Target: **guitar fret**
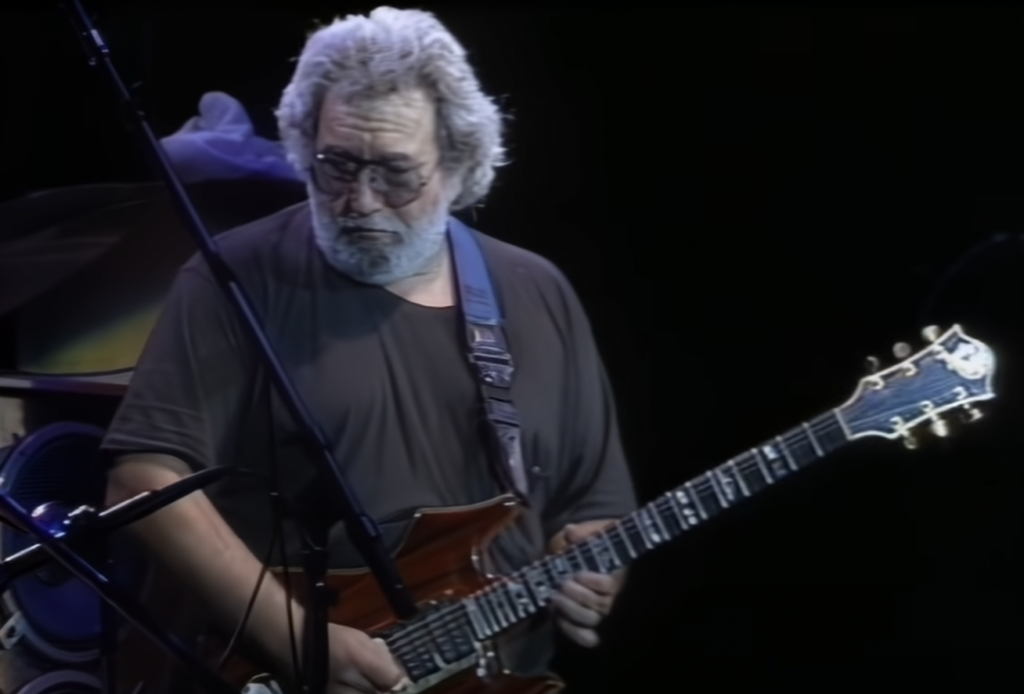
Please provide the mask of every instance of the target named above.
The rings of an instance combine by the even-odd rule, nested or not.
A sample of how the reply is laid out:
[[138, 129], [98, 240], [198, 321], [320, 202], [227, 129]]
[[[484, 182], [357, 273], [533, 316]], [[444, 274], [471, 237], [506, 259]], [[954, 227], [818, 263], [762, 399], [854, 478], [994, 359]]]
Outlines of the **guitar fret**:
[[494, 625], [489, 622], [482, 612], [478, 604], [477, 597], [471, 596], [464, 601], [475, 635], [478, 640], [484, 640], [493, 634], [496, 630]]
[[699, 495], [701, 504], [705, 509], [711, 518], [722, 511], [724, 507], [719, 501], [718, 491], [712, 481], [712, 476], [707, 473], [703, 473], [695, 479], [695, 489]]
[[769, 470], [771, 479], [776, 480], [784, 479], [792, 470], [787, 464], [786, 458], [781, 456], [775, 445], [770, 444], [766, 444], [759, 449], [764, 455], [765, 461]]
[[627, 552], [631, 559], [635, 559], [639, 556], [634, 549], [628, 538], [627, 533], [624, 527], [625, 521], [623, 521], [613, 529], [621, 540], [627, 551]]
[[682, 530], [688, 529], [691, 523], [687, 518], [684, 512], [682, 504], [679, 498], [682, 492], [673, 491], [666, 495], [674, 515], [676, 518]]
[[490, 622], [495, 625], [495, 630], [501, 630], [505, 625], [502, 617], [492, 599], [491, 593], [486, 592], [481, 594], [479, 603], [482, 607]]
[[670, 538], [674, 538], [684, 531], [686, 528], [679, 516], [672, 501], [671, 495], [663, 495], [652, 505], [658, 515]]
[[571, 576], [587, 568], [580, 554], [579, 547], [578, 545], [572, 545], [566, 552], [564, 556]]
[[816, 431], [816, 436], [823, 450], [827, 454], [845, 445], [849, 442], [846, 431], [842, 425], [837, 411], [832, 411], [812, 421], [812, 426]]
[[598, 553], [599, 562], [603, 556], [606, 561], [601, 562], [603, 565], [602, 570], [609, 573], [624, 564], [623, 560], [619, 558], [614, 545], [611, 540], [611, 534], [607, 532], [603, 532], [595, 538], [604, 550]]
[[543, 566], [536, 566], [528, 569], [523, 572], [526, 585], [528, 585], [535, 601], [537, 605], [542, 605], [547, 603], [550, 599], [553, 589]]
[[627, 521], [627, 529], [630, 534], [629, 538], [635, 548], [642, 554], [649, 548], [645, 537], [640, 526], [638, 516], [634, 513]]
[[742, 498], [738, 494], [738, 489], [739, 485], [735, 477], [735, 470], [730, 468], [728, 462], [726, 464], [719, 466], [712, 471], [712, 475], [717, 478], [725, 500], [724, 506], [730, 507]]
[[603, 573], [603, 567], [593, 545], [589, 541], [578, 545], [578, 552], [585, 569], [597, 573]]
[[736, 458], [736, 467], [747, 491], [747, 495], [751, 496], [759, 492], [770, 485], [771, 481], [763, 467], [755, 450], [750, 450]]
[[731, 469], [733, 478], [735, 479], [743, 496], [749, 497], [753, 494], [748, 487], [741, 471], [736, 461], [734, 460], [730, 460], [725, 464]]
[[640, 511], [636, 511], [630, 519], [631, 523], [630, 529], [634, 538], [639, 538], [638, 546], [645, 552], [653, 547], [648, 536], [644, 531], [643, 524], [640, 515]]
[[530, 615], [536, 610], [537, 606], [533, 603], [529, 594], [523, 585], [513, 577], [504, 584], [503, 587], [507, 593], [506, 597], [520, 619]]
[[704, 474], [709, 482], [716, 499], [719, 508], [725, 508], [729, 506], [723, 489], [720, 484], [720, 480], [715, 473], [717, 471], [713, 470], [709, 473]]
[[679, 508], [680, 512], [684, 518], [688, 528], [697, 525], [701, 520], [699, 512], [695, 508], [693, 501], [692, 496], [687, 489], [681, 487], [674, 490], [674, 496]]
[[523, 617], [520, 607], [515, 601], [508, 583], [498, 584], [495, 589], [495, 594], [510, 618], [510, 622], [514, 623]]
[[[456, 617], [440, 618], [444, 624], [443, 629], [446, 633], [444, 641], [451, 654], [445, 657], [449, 663], [456, 662], [476, 651], [472, 636], [472, 626], [464, 606], [456, 606], [459, 611]], [[449, 623], [447, 619], [455, 619]]]
[[663, 522], [660, 514], [655, 505], [648, 506], [648, 517], [652, 520], [652, 525], [656, 526], [661, 537], [660, 542], [664, 542], [670, 540], [673, 536], [667, 527]]
[[499, 589], [491, 593], [491, 598], [501, 619], [503, 628], [510, 626], [516, 622], [516, 618], [515, 613], [510, 604], [506, 601], [504, 591]]
[[553, 557], [550, 565], [554, 573], [556, 585], [560, 584], [574, 573], [569, 564], [566, 553]]
[[818, 458], [817, 452], [802, 427], [782, 437], [788, 442], [789, 448], [796, 463], [800, 467], [806, 466]]
[[644, 538], [647, 549], [651, 549], [655, 547], [659, 544], [660, 540], [658, 536], [658, 531], [653, 525], [647, 513], [646, 508], [642, 508], [637, 512], [637, 516], [640, 522], [640, 527], [641, 533]]
[[404, 669], [408, 672], [410, 677], [416, 680], [422, 679], [429, 676], [438, 670], [438, 666], [434, 661], [434, 657], [431, 650], [422, 646], [410, 648], [411, 652], [404, 653], [400, 659]]
[[818, 457], [823, 457], [826, 453], [821, 449], [809, 424], [805, 422], [802, 426], [806, 433], [807, 437], [814, 449]]
[[798, 470], [799, 468], [783, 438], [779, 435], [775, 440], [787, 462], [794, 471]]
[[690, 500], [696, 508], [697, 512], [702, 520], [707, 520], [709, 516], [705, 510], [694, 490], [692, 481], [685, 484], [688, 494]]
[[758, 469], [766, 484], [767, 485], [772, 484], [775, 480], [765, 462], [765, 460], [761, 453], [758, 449], [754, 448], [750, 452], [753, 456]]

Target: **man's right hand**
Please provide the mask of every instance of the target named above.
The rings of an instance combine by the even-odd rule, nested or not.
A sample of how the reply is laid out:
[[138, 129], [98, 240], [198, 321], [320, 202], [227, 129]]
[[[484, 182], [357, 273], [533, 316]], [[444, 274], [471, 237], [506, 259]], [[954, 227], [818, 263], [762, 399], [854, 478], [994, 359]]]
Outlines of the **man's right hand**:
[[[202, 492], [196, 492], [130, 526], [135, 534], [185, 583], [198, 593], [210, 608], [212, 620], [225, 630], [234, 629], [247, 610], [252, 590], [264, 567], [227, 524]], [[405, 680], [404, 673], [384, 644], [357, 630], [337, 625], [329, 625], [330, 694], [374, 694], [391, 691]], [[253, 605], [245, 634], [246, 644], [259, 661], [266, 657], [269, 667], [286, 683], [293, 674], [288, 613], [289, 597], [279, 581], [265, 580]], [[189, 468], [184, 462], [166, 455], [150, 454], [124, 457], [110, 475], [107, 505], [114, 505], [145, 491], [163, 488], [189, 474]], [[292, 602], [293, 614], [302, 618], [302, 607]]]
[[329, 694], [374, 694], [397, 691], [408, 682], [406, 675], [383, 641], [373, 639], [361, 631], [331, 623], [329, 630], [330, 683], [327, 690]]

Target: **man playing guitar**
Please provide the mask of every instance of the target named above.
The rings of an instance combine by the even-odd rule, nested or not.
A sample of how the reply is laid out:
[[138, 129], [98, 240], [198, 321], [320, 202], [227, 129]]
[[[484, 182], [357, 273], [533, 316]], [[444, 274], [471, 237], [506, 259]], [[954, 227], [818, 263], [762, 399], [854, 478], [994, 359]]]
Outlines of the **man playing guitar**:
[[[288, 158], [308, 184], [309, 201], [217, 237], [217, 244], [253, 299], [279, 356], [364, 504], [394, 548], [414, 511], [422, 508], [472, 505], [503, 493], [480, 432], [480, 393], [466, 355], [449, 235], [449, 214], [482, 201], [504, 159], [502, 114], [481, 88], [459, 42], [429, 13], [382, 8], [325, 26], [310, 36], [276, 113]], [[506, 574], [598, 531], [637, 508], [619, 437], [613, 396], [584, 311], [568, 281], [552, 264], [530, 252], [476, 233], [504, 314], [509, 348], [516, 364], [513, 396], [521, 417], [522, 452], [529, 481], [529, 506], [491, 545], [484, 560], [491, 572]], [[279, 469], [279, 487], [291, 508], [316, 506], [324, 484], [302, 452], [292, 424], [200, 255], [181, 268], [103, 446], [113, 459], [107, 500], [112, 504], [209, 466], [236, 466], [267, 475]], [[275, 528], [265, 485], [255, 478], [238, 477], [178, 502], [134, 526], [134, 531], [170, 571], [203, 600], [214, 626], [230, 632], [244, 615]], [[552, 656], [554, 626], [583, 647], [597, 644], [595, 629], [611, 608], [624, 576], [582, 572], [562, 585], [552, 600], [553, 612], [502, 643], [503, 665], [515, 672], [544, 673]], [[330, 625], [330, 694], [388, 691], [401, 686], [406, 675], [386, 646], [358, 629]], [[265, 580], [254, 603], [241, 644], [244, 652], [285, 683], [293, 674], [287, 593], [279, 581]], [[338, 523], [331, 535], [333, 568], [361, 565]], [[300, 564], [297, 528], [288, 522], [283, 552], [274, 555], [273, 564]], [[294, 602], [295, 630], [301, 632], [302, 606]]]

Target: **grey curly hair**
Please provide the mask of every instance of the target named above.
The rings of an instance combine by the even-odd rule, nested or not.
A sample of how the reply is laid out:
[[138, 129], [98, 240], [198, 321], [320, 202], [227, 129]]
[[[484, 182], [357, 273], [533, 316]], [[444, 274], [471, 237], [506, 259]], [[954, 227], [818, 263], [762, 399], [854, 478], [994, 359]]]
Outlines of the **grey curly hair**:
[[484, 93], [466, 57], [466, 50], [430, 12], [379, 7], [366, 16], [350, 15], [312, 32], [299, 58], [291, 82], [284, 91], [276, 113], [280, 136], [289, 161], [305, 178], [314, 155], [317, 120], [324, 96], [330, 91], [355, 99], [373, 98], [414, 86], [428, 90], [437, 105], [440, 129], [441, 165], [450, 173], [461, 174], [461, 186], [450, 207], [462, 209], [480, 201], [490, 191], [496, 168], [507, 163], [503, 141], [503, 117], [494, 101]]

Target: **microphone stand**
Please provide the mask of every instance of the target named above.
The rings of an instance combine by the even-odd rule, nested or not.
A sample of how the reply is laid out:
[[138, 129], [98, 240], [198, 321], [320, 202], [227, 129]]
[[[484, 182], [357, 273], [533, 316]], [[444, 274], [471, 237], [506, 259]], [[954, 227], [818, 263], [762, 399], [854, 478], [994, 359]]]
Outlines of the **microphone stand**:
[[[0, 519], [16, 528], [27, 530], [45, 551], [60, 563], [73, 575], [97, 593], [107, 605], [118, 612], [143, 633], [180, 661], [193, 675], [196, 681], [212, 694], [239, 694], [233, 688], [220, 678], [195, 655], [178, 640], [161, 629], [153, 618], [138, 603], [131, 594], [109, 579], [64, 544], [63, 538], [50, 533], [36, 522], [32, 516], [7, 494], [0, 492]], [[102, 637], [105, 643], [110, 635], [106, 634]], [[104, 620], [108, 615], [108, 610], [104, 610]]]
[[[345, 524], [348, 536], [367, 563], [396, 617], [407, 620], [418, 612], [413, 598], [384, 545], [379, 527], [365, 510], [340, 472], [323, 431], [317, 426], [286, 374], [259, 322], [252, 302], [228, 264], [222, 257], [192, 204], [158, 140], [110, 60], [108, 48], [77, 0], [59, 3], [66, 10], [87, 54], [89, 65], [100, 67], [110, 82], [125, 113], [169, 191], [172, 199], [226, 299], [232, 304], [241, 323], [255, 344], [273, 382], [295, 423], [323, 478], [331, 480], [329, 493]], [[328, 651], [329, 597], [325, 584], [328, 562], [327, 537], [331, 526], [322, 518], [305, 520], [306, 532], [302, 533], [308, 585], [305, 621], [304, 665], [306, 694], [324, 694], [328, 677]]]

